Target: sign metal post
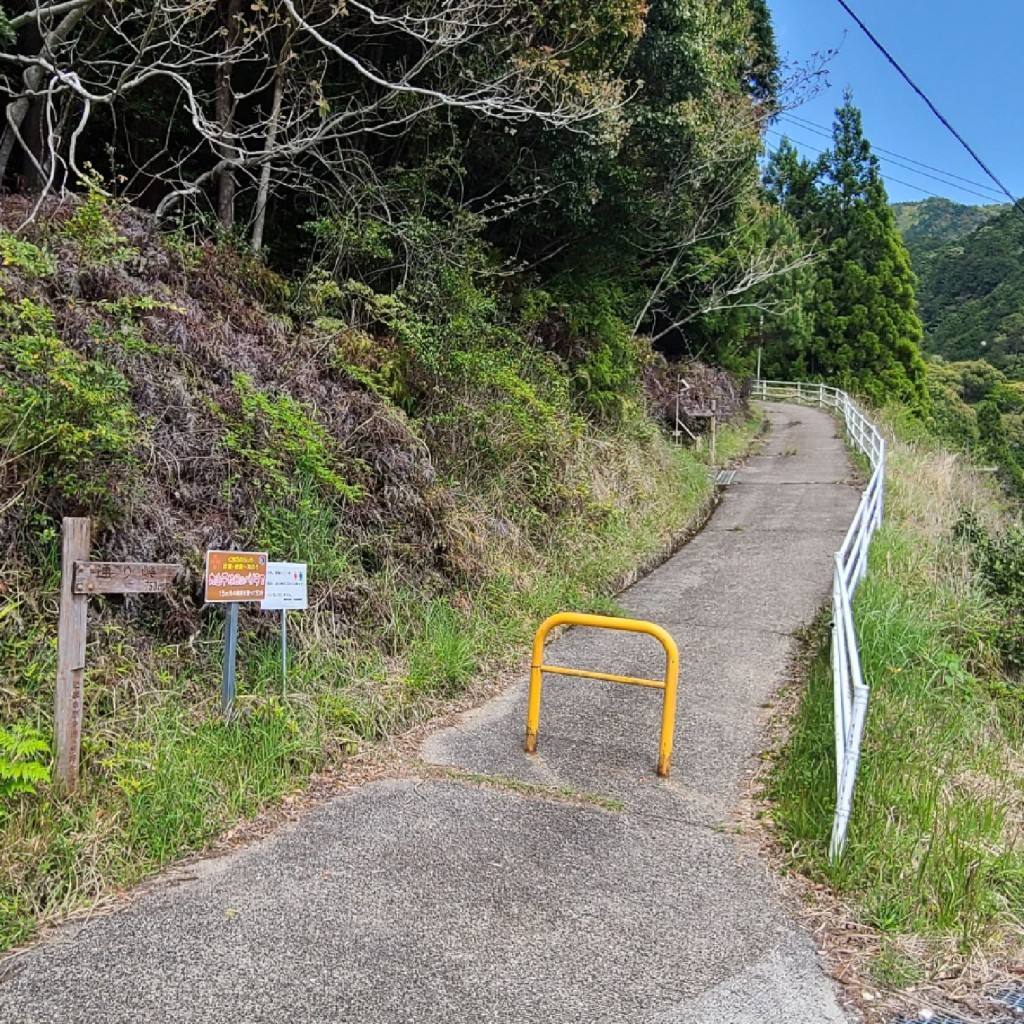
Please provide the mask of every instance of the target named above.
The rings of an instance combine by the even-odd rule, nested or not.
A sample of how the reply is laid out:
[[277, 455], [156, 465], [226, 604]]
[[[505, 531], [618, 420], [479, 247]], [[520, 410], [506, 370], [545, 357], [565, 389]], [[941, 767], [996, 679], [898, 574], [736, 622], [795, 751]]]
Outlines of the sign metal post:
[[286, 696], [287, 670], [287, 609], [281, 608], [281, 627], [282, 647], [281, 651], [282, 667], [282, 696]]
[[711, 405], [710, 428], [710, 464], [712, 467], [716, 465], [717, 403], [716, 399], [711, 399]]
[[265, 596], [261, 603], [261, 608], [266, 611], [281, 610], [281, 644], [282, 696], [286, 696], [287, 682], [287, 613], [291, 610], [302, 610], [308, 608], [308, 563], [272, 562], [267, 565], [267, 584]]
[[221, 706], [221, 710], [225, 717], [230, 715], [235, 694], [236, 664], [238, 629], [238, 602], [231, 602], [226, 605], [225, 612], [225, 628]]
[[220, 551], [212, 550], [206, 552], [205, 599], [207, 603], [226, 603], [221, 709], [226, 718], [230, 716], [236, 689], [236, 663], [238, 636], [238, 604], [242, 601], [262, 601], [266, 595], [268, 557], [266, 552]]

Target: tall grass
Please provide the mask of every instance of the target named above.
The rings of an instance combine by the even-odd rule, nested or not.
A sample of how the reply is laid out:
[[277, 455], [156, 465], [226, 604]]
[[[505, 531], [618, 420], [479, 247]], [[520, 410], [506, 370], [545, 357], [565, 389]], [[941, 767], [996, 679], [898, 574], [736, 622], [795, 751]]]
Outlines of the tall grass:
[[[866, 577], [854, 601], [863, 666], [871, 697], [847, 848], [840, 862], [830, 865], [827, 854], [836, 787], [832, 716], [832, 690], [827, 629], [819, 629], [802, 702], [769, 785], [774, 822], [797, 867], [830, 884], [882, 938], [874, 970], [881, 981], [897, 987], [938, 971], [953, 948], [961, 955], [984, 949], [1019, 947], [1024, 896], [1024, 848], [1019, 808], [1024, 791], [1021, 722], [1024, 688], [1002, 668], [997, 639], [1006, 610], [985, 591], [954, 528], [959, 509], [969, 508], [991, 521], [1005, 514], [999, 498], [957, 457], [920, 438], [913, 443], [890, 441], [887, 524], [875, 536]], [[893, 951], [910, 938], [917, 942], [917, 962], [900, 964]]]
[[[441, 594], [381, 571], [367, 595], [375, 614], [355, 619], [351, 634], [341, 637], [327, 628], [334, 619], [311, 611], [289, 617], [290, 660], [287, 696], [283, 696], [278, 635], [271, 619], [248, 620], [240, 643], [237, 715], [227, 723], [219, 715], [219, 625], [211, 621], [207, 632], [185, 646], [136, 648], [137, 635], [109, 620], [93, 618], [86, 685], [82, 790], [71, 798], [47, 789], [0, 803], [0, 950], [27, 938], [39, 924], [134, 882], [187, 852], [201, 849], [229, 827], [300, 787], [313, 770], [443, 709], [483, 669], [524, 650], [539, 620], [557, 610], [615, 611], [609, 595], [668, 547], [700, 514], [713, 492], [704, 455], [675, 447], [646, 424], [636, 424], [580, 437], [575, 462], [588, 479], [589, 504], [552, 516], [547, 532], [529, 534], [509, 521], [502, 536], [493, 534], [493, 518], [467, 503], [461, 515], [465, 544], [487, 563], [482, 583]], [[27, 597], [17, 600], [18, 629], [0, 634], [0, 668], [17, 669], [20, 687], [7, 695], [17, 715], [48, 732], [49, 696], [53, 667], [52, 606], [36, 606]], [[743, 451], [759, 424], [753, 420], [721, 431], [718, 450], [723, 460]], [[328, 543], [319, 533], [309, 543]]]
[[87, 785], [80, 794], [21, 800], [0, 826], [0, 949], [26, 938], [41, 918], [52, 917], [137, 880], [185, 851], [198, 849], [238, 819], [250, 815], [295, 787], [296, 779], [308, 773], [320, 758], [314, 734], [298, 714], [275, 701], [242, 698], [235, 718], [229, 722], [171, 700], [162, 700], [137, 719], [130, 738], [123, 734], [105, 750], [100, 762], [87, 763]]

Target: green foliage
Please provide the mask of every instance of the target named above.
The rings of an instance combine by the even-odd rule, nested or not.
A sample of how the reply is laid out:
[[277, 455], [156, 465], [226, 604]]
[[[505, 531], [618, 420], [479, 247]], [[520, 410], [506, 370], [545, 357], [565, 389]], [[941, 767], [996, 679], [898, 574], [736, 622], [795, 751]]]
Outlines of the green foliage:
[[[575, 498], [567, 473], [575, 445], [584, 430], [584, 420], [573, 412], [573, 393], [589, 409], [578, 378], [571, 379], [558, 359], [521, 337], [529, 329], [473, 271], [487, 258], [464, 240], [461, 266], [445, 266], [416, 278], [422, 299], [381, 294], [349, 281], [346, 289], [367, 322], [384, 322], [394, 343], [387, 355], [377, 354], [371, 374], [362, 377], [413, 417], [450, 479], [487, 493], [498, 481], [510, 511], [530, 527]], [[594, 407], [600, 400], [607, 408], [616, 399], [611, 389], [621, 387], [620, 402], [635, 389], [635, 374], [608, 364], [594, 368], [606, 374], [596, 380]]]
[[929, 364], [927, 383], [931, 400], [931, 415], [929, 423], [934, 435], [959, 450], [970, 450], [979, 440], [977, 413], [964, 401], [957, 376], [947, 372], [945, 368], [935, 364]]
[[919, 295], [926, 328], [926, 348], [950, 361], [984, 360], [1016, 380], [1024, 380], [1024, 319], [1021, 300], [1024, 295], [1024, 272], [1019, 257], [1024, 238], [1024, 224], [1018, 212], [1009, 207], [980, 207], [984, 214], [972, 231], [942, 245], [936, 243], [930, 251], [915, 254], [915, 267], [920, 278]]
[[0, 727], [0, 819], [4, 812], [3, 804], [17, 796], [33, 793], [50, 779], [49, 756], [49, 745], [38, 730], [24, 723], [16, 723], [8, 728]]
[[765, 181], [785, 213], [792, 217], [809, 244], [823, 244], [823, 257], [815, 269], [813, 287], [793, 296], [813, 323], [809, 333], [806, 321], [792, 322], [793, 316], [772, 325], [767, 353], [770, 369], [794, 380], [806, 376], [828, 380], [864, 394], [881, 404], [893, 398], [927, 415], [929, 404], [925, 365], [920, 353], [922, 327], [916, 311], [915, 282], [908, 255], [893, 222], [878, 164], [863, 133], [860, 114], [847, 95], [845, 105], [836, 111], [832, 149], [812, 164], [800, 159], [791, 145], [785, 143], [773, 157]]
[[[577, 52], [588, 72], [615, 81], [630, 100], [614, 110], [593, 132], [562, 136], [528, 125], [512, 134], [499, 127], [474, 129], [475, 144], [459, 156], [470, 189], [481, 195], [511, 193], [511, 216], [490, 225], [486, 237], [514, 260], [536, 261], [541, 284], [557, 296], [566, 277], [574, 279], [566, 301], [603, 304], [610, 281], [621, 295], [615, 311], [631, 331], [637, 320], [643, 334], [664, 334], [664, 347], [709, 357], [741, 339], [744, 329], [728, 315], [750, 286], [742, 284], [743, 268], [765, 253], [763, 222], [768, 214], [758, 195], [759, 112], [772, 107], [778, 82], [778, 62], [769, 14], [763, 0], [731, 0], [714, 4], [656, 0], [649, 4], [615, 5], [638, 10], [638, 30], [617, 47], [602, 45], [600, 35]], [[574, 29], [597, 17], [595, 5], [557, 4], [551, 14]], [[614, 411], [616, 400], [598, 407]]]
[[292, 775], [311, 772], [320, 756], [312, 737], [301, 728], [291, 709], [274, 699], [241, 698], [237, 717], [228, 723], [214, 719], [193, 723], [169, 710], [153, 718], [151, 739], [124, 746], [105, 767], [125, 800], [126, 849], [150, 863], [163, 864], [184, 850], [198, 848], [221, 830], [223, 821], [249, 815], [285, 790]]
[[413, 692], [450, 698], [460, 692], [471, 679], [478, 666], [478, 654], [472, 630], [473, 621], [460, 614], [446, 601], [434, 600], [427, 605], [418, 634], [409, 649], [406, 683]]
[[[332, 440], [311, 412], [286, 393], [273, 397], [256, 388], [248, 374], [237, 374], [233, 382], [241, 402], [243, 429], [226, 433], [224, 443], [228, 448], [268, 474], [272, 483], [283, 486], [287, 483], [286, 468], [294, 471], [298, 476], [310, 479], [325, 492], [342, 500], [357, 501], [361, 496], [360, 489], [343, 479], [336, 470], [337, 460]], [[259, 440], [259, 447], [247, 447], [244, 439]]]
[[99, 360], [85, 358], [55, 335], [53, 313], [27, 297], [14, 304], [0, 295], [0, 433], [6, 440], [6, 457], [20, 463], [24, 483], [53, 511], [75, 509], [114, 516], [119, 482], [130, 475], [139, 429], [129, 398], [129, 384], [119, 372]]
[[23, 276], [29, 279], [50, 277], [54, 272], [56, 264], [52, 255], [43, 249], [30, 242], [24, 241], [5, 231], [0, 231], [0, 266], [20, 271]]
[[170, 303], [157, 300], [147, 295], [127, 295], [115, 301], [98, 301], [94, 307], [105, 314], [114, 321], [113, 329], [109, 330], [103, 322], [94, 322], [89, 329], [90, 336], [101, 342], [113, 342], [128, 352], [153, 352], [154, 348], [145, 341], [141, 320], [143, 314], [167, 310], [180, 312], [180, 308]]
[[76, 243], [83, 263], [86, 267], [97, 268], [126, 263], [137, 256], [137, 252], [117, 230], [110, 217], [111, 201], [103, 190], [99, 175], [94, 172], [82, 182], [87, 192], [72, 216], [63, 226], [60, 233]]
[[204, 250], [192, 240], [180, 228], [172, 231], [165, 232], [162, 237], [162, 244], [165, 249], [176, 257], [185, 272], [193, 273], [201, 269], [205, 261]]
[[[996, 596], [995, 587], [1020, 595], [1024, 572], [1010, 537], [982, 575], [965, 574], [964, 544], [978, 567], [990, 556], [977, 520], [965, 515], [954, 530], [954, 510], [936, 507], [923, 515], [922, 500], [960, 482], [948, 476], [964, 472], [922, 434], [914, 433], [911, 444], [890, 441], [888, 521], [873, 541], [868, 573], [854, 598], [863, 673], [872, 690], [846, 852], [837, 864], [827, 860], [835, 793], [832, 665], [825, 619], [812, 638], [808, 682], [788, 742], [771, 775], [772, 816], [797, 864], [816, 878], [830, 883], [865, 924], [883, 933], [882, 953], [873, 970], [881, 981], [898, 986], [949, 968], [950, 939], [964, 955], [1014, 939], [1015, 922], [1024, 894], [1024, 864], [1014, 822], [1024, 783], [1013, 767], [1021, 749], [1022, 694], [1019, 686], [1001, 674], [1003, 629], [1011, 627], [1018, 614]], [[918, 970], [910, 970], [898, 949], [914, 948]]]
[[[837, 866], [828, 864], [827, 853], [835, 793], [831, 664], [826, 641], [812, 664], [809, 684], [791, 741], [772, 784], [776, 821], [803, 864], [858, 901], [867, 923], [888, 934], [954, 935], [966, 950], [991, 937], [1001, 918], [1024, 896], [1024, 867], [1004, 842], [1010, 783], [1001, 774], [998, 742], [992, 736], [995, 709], [989, 695], [956, 651], [956, 639], [978, 614], [972, 607], [950, 607], [950, 594], [911, 585], [909, 561], [917, 559], [905, 539], [879, 535], [872, 557], [872, 569], [857, 598], [864, 676], [872, 681], [872, 707], [861, 763], [848, 849]], [[997, 777], [985, 795], [956, 783], [962, 777]], [[950, 614], [966, 617], [957, 623]]]
[[988, 591], [1005, 610], [996, 633], [997, 641], [1004, 661], [1009, 669], [1019, 673], [1024, 667], [1024, 525], [1017, 523], [1009, 525], [1002, 534], [992, 536], [970, 510], [963, 510], [956, 524], [956, 532], [967, 544], [971, 561]]
[[976, 410], [979, 442], [982, 452], [995, 463], [999, 469], [1001, 478], [1008, 488], [1019, 495], [1024, 493], [1024, 472], [1010, 449], [1003, 418], [995, 402], [988, 399], [978, 404]]
[[924, 200], [892, 204], [894, 221], [911, 255], [915, 270], [920, 276], [930, 262], [931, 257], [945, 246], [964, 238], [1007, 209], [1005, 205], [993, 205], [975, 206], [956, 203], [946, 198], [931, 197]]
[[[254, 542], [271, 552], [313, 562], [328, 578], [343, 574], [348, 561], [340, 522], [345, 506], [362, 500], [363, 489], [342, 476], [343, 460], [330, 435], [316, 419], [315, 413], [285, 393], [274, 396], [256, 387], [249, 375], [239, 373], [232, 381], [240, 404], [240, 415], [231, 421], [221, 440], [226, 450], [245, 464], [232, 486], [250, 488], [258, 516], [253, 528]], [[356, 468], [350, 459], [349, 468]]]
[[27, 936], [33, 919], [59, 917], [63, 911], [95, 899], [104, 889], [130, 885], [188, 851], [199, 850], [227, 827], [290, 792], [297, 777], [307, 776], [322, 760], [314, 719], [302, 719], [303, 707], [287, 707], [276, 699], [241, 695], [237, 701], [237, 716], [229, 722], [196, 714], [194, 708], [150, 694], [146, 714], [131, 722], [118, 721], [118, 736], [84, 736], [85, 770], [89, 784], [73, 797], [32, 800], [0, 825], [0, 949]]
[[594, 283], [585, 301], [568, 302], [563, 307], [570, 335], [580, 339], [578, 344], [584, 354], [577, 359], [573, 379], [574, 390], [584, 410], [593, 417], [606, 422], [620, 421], [626, 413], [629, 401], [636, 398], [638, 381], [648, 350], [646, 344], [639, 341], [622, 319], [622, 311], [626, 305], [620, 288], [608, 285], [598, 286]]

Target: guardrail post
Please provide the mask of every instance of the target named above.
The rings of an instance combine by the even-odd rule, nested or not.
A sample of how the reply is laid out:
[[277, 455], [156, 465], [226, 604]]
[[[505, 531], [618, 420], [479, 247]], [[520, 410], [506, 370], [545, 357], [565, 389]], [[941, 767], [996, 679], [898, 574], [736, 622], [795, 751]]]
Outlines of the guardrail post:
[[883, 437], [880, 442], [879, 449], [879, 463], [880, 467], [877, 503], [877, 509], [876, 528], [881, 527], [884, 513], [886, 465], [886, 443]]
[[847, 758], [843, 773], [840, 794], [835, 813], [829, 853], [830, 860], [835, 860], [842, 856], [845, 846], [859, 762], [860, 752], [866, 718], [869, 693], [868, 687], [862, 685], [855, 688], [853, 712]]
[[840, 667], [840, 659], [842, 655], [840, 632], [841, 628], [840, 619], [842, 612], [842, 604], [840, 595], [841, 579], [841, 566], [837, 564], [834, 568], [833, 581], [833, 601], [831, 631], [831, 645], [833, 684], [834, 732], [836, 754], [836, 800], [840, 796], [843, 767], [845, 763], [845, 719], [844, 698], [842, 690], [842, 673]]

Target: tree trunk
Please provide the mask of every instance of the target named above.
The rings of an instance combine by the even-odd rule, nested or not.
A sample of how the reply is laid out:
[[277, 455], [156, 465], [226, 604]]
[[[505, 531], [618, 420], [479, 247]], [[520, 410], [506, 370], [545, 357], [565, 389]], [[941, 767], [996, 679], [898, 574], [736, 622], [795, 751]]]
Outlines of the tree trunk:
[[[33, 65], [26, 69], [23, 75], [25, 94], [8, 104], [6, 112], [7, 125], [0, 143], [0, 183], [4, 179], [15, 145], [19, 139], [22, 126], [31, 107], [30, 94], [36, 93], [43, 84], [44, 72], [41, 66]], [[54, 49], [66, 40], [72, 31], [98, 0], [82, 0], [81, 5], [69, 11], [56, 27], [44, 37], [38, 56], [42, 59], [50, 55]], [[37, 175], [40, 171], [37, 162], [33, 172]]]
[[273, 100], [268, 122], [264, 151], [267, 158], [262, 165], [257, 195], [255, 217], [252, 236], [252, 249], [258, 253], [262, 248], [267, 206], [269, 195], [272, 172], [270, 157], [275, 146], [283, 98], [287, 67], [291, 54], [291, 42], [292, 36], [290, 32], [280, 51], [275, 74]]
[[59, 143], [55, 140], [46, 138], [45, 115], [46, 98], [37, 96], [32, 99], [22, 127], [22, 141], [30, 157], [25, 175], [28, 192], [34, 192], [44, 187], [49, 173], [49, 159]]
[[[219, 158], [229, 160], [236, 159], [239, 155], [235, 140], [234, 121], [234, 97], [232, 78], [236, 50], [241, 40], [241, 0], [222, 0], [220, 5], [222, 24], [226, 30], [224, 55], [217, 67], [215, 77], [215, 114], [222, 138], [216, 147]], [[219, 172], [218, 179], [217, 214], [221, 226], [227, 231], [234, 226], [235, 212], [235, 197], [237, 189], [237, 169], [228, 165]]]

